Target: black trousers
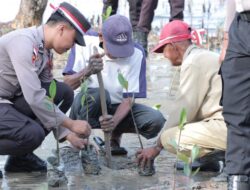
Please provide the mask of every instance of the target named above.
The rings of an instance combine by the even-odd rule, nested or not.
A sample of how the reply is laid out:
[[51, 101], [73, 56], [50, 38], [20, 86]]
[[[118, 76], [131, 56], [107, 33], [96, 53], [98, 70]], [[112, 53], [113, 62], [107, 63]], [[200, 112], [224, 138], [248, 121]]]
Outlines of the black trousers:
[[229, 31], [229, 43], [224, 62], [221, 67], [221, 73], [223, 84], [223, 93], [222, 97], [223, 115], [228, 127], [227, 147], [226, 154], [226, 172], [230, 175], [246, 175], [250, 176], [250, 106], [250, 34], [250, 21], [243, 21], [238, 13], [236, 15]]
[[[81, 107], [81, 100], [83, 93], [81, 92], [76, 96], [70, 113], [70, 119], [76, 119], [87, 120], [93, 128], [100, 128], [99, 117], [102, 115], [99, 88], [92, 88], [87, 91], [88, 97], [87, 95], [85, 106]], [[139, 129], [139, 133], [148, 139], [156, 137], [164, 125], [165, 121], [166, 121], [162, 114], [158, 110], [154, 110], [153, 108], [140, 104], [135, 103], [132, 108], [134, 115], [136, 123]], [[121, 122], [116, 128], [113, 133], [117, 135], [121, 135], [123, 133], [135, 133], [135, 127], [130, 112]], [[106, 91], [107, 104], [108, 114], [114, 115], [119, 104], [111, 104], [109, 93]]]
[[[0, 106], [0, 155], [20, 155], [32, 152], [42, 143], [45, 137], [49, 132], [45, 129], [37, 118], [34, 114], [30, 107], [27, 103], [23, 96], [19, 96], [12, 99], [13, 104], [1, 103]], [[62, 100], [63, 101], [59, 108], [65, 113], [66, 113], [71, 106], [73, 101], [74, 95], [73, 90], [68, 86], [64, 83], [60, 82], [56, 82], [57, 88], [57, 93], [55, 99], [55, 104], [59, 104]], [[50, 83], [43, 83], [42, 87], [46, 89], [47, 95], [48, 95]]]
[[[150, 32], [151, 28], [151, 24], [153, 20], [154, 16], [154, 12], [157, 7], [158, 1], [159, 0], [128, 0], [129, 4], [129, 11], [130, 21], [134, 30], [137, 31]], [[170, 10], [170, 21], [178, 19], [183, 21], [183, 14], [185, 2], [185, 0], [169, 0]], [[105, 12], [108, 6], [112, 6], [112, 13], [110, 14], [116, 14], [118, 7], [118, 0], [104, 0], [103, 12]]]

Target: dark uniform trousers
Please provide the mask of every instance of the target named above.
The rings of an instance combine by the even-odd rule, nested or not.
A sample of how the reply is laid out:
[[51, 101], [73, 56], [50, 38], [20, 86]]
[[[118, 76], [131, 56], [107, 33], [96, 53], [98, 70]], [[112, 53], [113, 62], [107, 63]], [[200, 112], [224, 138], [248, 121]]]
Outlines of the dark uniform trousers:
[[[19, 96], [14, 98], [10, 100], [14, 104], [2, 103], [0, 105], [0, 155], [20, 155], [32, 152], [42, 143], [45, 137], [49, 132], [44, 128], [34, 114], [30, 107], [25, 100], [23, 96]], [[54, 101], [56, 105], [62, 102], [59, 108], [65, 113], [71, 106], [73, 101], [74, 95], [73, 90], [69, 86], [64, 83], [60, 82], [56, 82], [57, 87], [57, 91], [56, 96]], [[46, 89], [47, 96], [49, 93], [49, 87], [50, 83], [42, 83], [42, 87]]]
[[[158, 1], [159, 0], [128, 0], [129, 4], [129, 14], [131, 23], [134, 31], [150, 32], [151, 28], [151, 24], [153, 20], [154, 16], [154, 12], [157, 7]], [[183, 20], [184, 14], [183, 16], [184, 6], [185, 0], [169, 0], [170, 10], [170, 21], [178, 19], [179, 20]], [[116, 14], [118, 7], [118, 0], [106, 0], [102, 1], [104, 2], [103, 12], [105, 12], [108, 6], [112, 6], [112, 14]]]
[[250, 20], [248, 21], [242, 18], [240, 14], [236, 14], [236, 15], [229, 31], [229, 44], [225, 58], [225, 59], [221, 67], [221, 72], [223, 84], [223, 93], [222, 97], [223, 115], [228, 127], [226, 161], [226, 172], [230, 175], [246, 175], [250, 176]]
[[[87, 92], [87, 96], [85, 106], [81, 107], [81, 100], [83, 93], [81, 92], [76, 96], [73, 104], [71, 109], [70, 116], [71, 119], [76, 119], [87, 120], [93, 128], [100, 128], [99, 117], [102, 115], [99, 88], [90, 88]], [[151, 138], [156, 137], [164, 125], [165, 121], [166, 121], [162, 114], [159, 111], [144, 105], [135, 103], [132, 108], [136, 123], [139, 129], [139, 133], [148, 139]], [[119, 135], [123, 133], [135, 133], [135, 127], [132, 118], [131, 114], [129, 113], [116, 128], [113, 132], [114, 134]], [[115, 112], [119, 104], [111, 104], [109, 93], [106, 91], [106, 99], [107, 104], [108, 114], [114, 115]]]

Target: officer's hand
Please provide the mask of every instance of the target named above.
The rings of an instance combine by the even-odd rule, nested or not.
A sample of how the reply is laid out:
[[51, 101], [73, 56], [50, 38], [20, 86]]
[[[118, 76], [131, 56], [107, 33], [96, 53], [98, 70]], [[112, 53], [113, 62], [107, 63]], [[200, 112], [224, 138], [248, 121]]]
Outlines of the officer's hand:
[[90, 135], [91, 131], [91, 127], [87, 121], [81, 120], [72, 120], [70, 130], [78, 135], [78, 136], [82, 138], [86, 138]]
[[219, 63], [222, 64], [224, 60], [226, 53], [226, 49], [224, 46], [221, 51], [219, 59]]
[[114, 120], [112, 115], [105, 115], [107, 116], [103, 116], [99, 117], [99, 121], [102, 129], [103, 129], [104, 132], [110, 132], [114, 130], [115, 126]]
[[71, 133], [67, 135], [66, 139], [70, 142], [72, 146], [78, 149], [82, 149], [88, 144], [88, 140], [86, 139], [81, 138], [77, 135], [75, 133]]
[[141, 149], [137, 151], [136, 156], [137, 159], [136, 159], [138, 166], [142, 167], [143, 169], [146, 165], [146, 163], [149, 167], [151, 160], [153, 160], [159, 155], [160, 151], [160, 149], [158, 149], [158, 148], [154, 146], [155, 147], [144, 148], [146, 149]]
[[97, 54], [99, 53], [92, 55], [89, 59], [89, 63], [87, 67], [87, 74], [85, 75], [91, 76], [89, 75], [95, 74], [99, 72], [103, 69], [103, 63], [102, 56], [103, 58], [104, 54]]

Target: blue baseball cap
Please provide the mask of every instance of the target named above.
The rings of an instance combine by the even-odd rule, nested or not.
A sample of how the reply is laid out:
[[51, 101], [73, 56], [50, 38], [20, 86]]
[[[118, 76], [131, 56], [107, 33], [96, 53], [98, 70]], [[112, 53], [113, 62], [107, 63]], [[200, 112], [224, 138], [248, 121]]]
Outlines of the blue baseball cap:
[[132, 40], [132, 27], [127, 17], [120, 15], [116, 14], [116, 15], [111, 16], [103, 23], [102, 28], [102, 34], [104, 41], [105, 39], [105, 44], [108, 51], [113, 57], [117, 57], [121, 58], [128, 57], [132, 56], [134, 52], [134, 43]]

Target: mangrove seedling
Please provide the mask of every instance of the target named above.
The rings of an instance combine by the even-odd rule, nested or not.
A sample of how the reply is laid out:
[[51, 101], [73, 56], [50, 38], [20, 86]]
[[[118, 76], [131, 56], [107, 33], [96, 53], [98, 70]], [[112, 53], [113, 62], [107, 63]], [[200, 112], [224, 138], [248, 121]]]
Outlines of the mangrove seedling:
[[[135, 119], [132, 108], [134, 101], [134, 95], [133, 93], [132, 102], [131, 99], [129, 99], [130, 103], [130, 112], [132, 117], [133, 123], [135, 127], [136, 132], [138, 137], [141, 148], [142, 150], [143, 148], [142, 140], [141, 140], [138, 127], [135, 121]], [[118, 80], [120, 84], [126, 91], [128, 94], [128, 84], [129, 86], [128, 82], [122, 74], [120, 71], [118, 74]]]
[[[55, 111], [55, 107], [54, 100], [56, 95], [57, 89], [56, 85], [56, 81], [53, 79], [50, 84], [49, 89], [49, 99], [52, 103], [53, 107], [53, 111], [55, 116], [56, 126], [57, 124], [57, 119]], [[56, 132], [56, 145], [57, 153], [58, 165], [61, 165], [59, 164], [60, 162], [59, 146], [59, 130], [57, 127]]]
[[177, 142], [173, 139], [170, 140], [169, 144], [173, 146], [173, 147], [176, 151], [176, 156], [174, 174], [173, 185], [173, 189], [175, 189], [176, 183], [176, 173], [177, 169], [176, 168], [178, 160], [178, 159], [184, 162], [184, 168], [183, 170], [185, 175], [189, 177], [189, 179], [194, 176], [198, 173], [200, 168], [197, 168], [193, 173], [192, 168], [192, 164], [199, 154], [199, 147], [196, 145], [194, 145], [190, 153], [189, 157], [186, 155], [180, 152], [180, 143], [182, 131], [184, 130], [184, 127], [187, 121], [187, 115], [186, 110], [187, 109], [183, 108], [180, 115], [179, 126], [178, 124], [179, 131], [178, 142]]
[[103, 22], [108, 19], [111, 14], [112, 10], [112, 7], [110, 6], [108, 6], [105, 13], [102, 14], [102, 22]]

